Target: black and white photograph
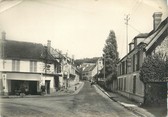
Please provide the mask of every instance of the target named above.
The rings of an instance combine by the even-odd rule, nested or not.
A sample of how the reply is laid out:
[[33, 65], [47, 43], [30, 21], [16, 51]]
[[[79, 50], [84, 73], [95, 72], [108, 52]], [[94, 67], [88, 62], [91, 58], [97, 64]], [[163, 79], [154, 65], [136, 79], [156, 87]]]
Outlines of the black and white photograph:
[[0, 0], [0, 117], [168, 117], [168, 0]]

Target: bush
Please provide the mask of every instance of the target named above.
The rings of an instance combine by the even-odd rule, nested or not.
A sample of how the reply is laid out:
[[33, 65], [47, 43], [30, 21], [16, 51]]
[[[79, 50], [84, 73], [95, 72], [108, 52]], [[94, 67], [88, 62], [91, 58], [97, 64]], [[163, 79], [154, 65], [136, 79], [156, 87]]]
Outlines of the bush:
[[168, 66], [167, 62], [160, 54], [156, 54], [152, 56], [149, 56], [145, 59], [143, 64], [140, 70], [140, 80], [144, 83], [145, 89], [144, 94], [144, 105], [149, 106], [157, 106], [166, 107], [167, 95], [167, 88], [166, 90], [167, 85], [166, 81], [167, 73], [166, 73], [168, 69], [167, 70]]
[[167, 76], [167, 69], [165, 68], [168, 68], [166, 64], [167, 63], [163, 58], [163, 57], [158, 54], [151, 56], [149, 56], [145, 59], [140, 71], [140, 80], [144, 82], [144, 83], [149, 82], [156, 82], [160, 81], [161, 82], [165, 81], [165, 77]]

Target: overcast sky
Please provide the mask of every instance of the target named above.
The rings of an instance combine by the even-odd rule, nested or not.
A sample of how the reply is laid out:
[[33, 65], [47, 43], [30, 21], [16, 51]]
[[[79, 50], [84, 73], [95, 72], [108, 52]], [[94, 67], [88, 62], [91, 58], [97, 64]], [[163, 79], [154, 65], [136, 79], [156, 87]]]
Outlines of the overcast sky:
[[130, 14], [130, 18], [129, 23], [130, 24], [128, 32], [129, 38], [128, 42], [131, 42], [133, 38], [140, 33], [147, 33], [151, 31], [153, 27], [153, 20], [152, 16], [154, 12], [162, 11], [163, 15], [162, 18], [163, 20], [168, 16], [167, 11], [167, 5], [166, 0], [18, 0], [6, 1], [0, 1], [0, 31], [6, 31], [7, 35], [7, 39], [13, 40], [24, 41], [46, 44], [47, 40], [51, 40], [52, 47], [63, 51], [64, 53], [68, 51], [69, 56], [74, 55], [75, 59], [80, 58], [93, 57], [97, 57], [102, 56], [102, 51], [110, 30], [114, 30], [118, 44], [118, 48], [120, 59], [126, 54], [126, 28], [124, 19], [126, 14]]

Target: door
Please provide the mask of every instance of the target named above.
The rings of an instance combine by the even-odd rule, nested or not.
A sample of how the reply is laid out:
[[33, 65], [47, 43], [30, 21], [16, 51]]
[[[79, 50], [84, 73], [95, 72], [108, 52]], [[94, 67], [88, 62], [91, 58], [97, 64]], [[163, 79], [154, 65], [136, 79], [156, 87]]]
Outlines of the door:
[[45, 81], [45, 87], [47, 95], [48, 94], [50, 94], [50, 81], [48, 80]]
[[38, 94], [37, 93], [37, 81], [29, 81], [29, 94], [34, 95]]

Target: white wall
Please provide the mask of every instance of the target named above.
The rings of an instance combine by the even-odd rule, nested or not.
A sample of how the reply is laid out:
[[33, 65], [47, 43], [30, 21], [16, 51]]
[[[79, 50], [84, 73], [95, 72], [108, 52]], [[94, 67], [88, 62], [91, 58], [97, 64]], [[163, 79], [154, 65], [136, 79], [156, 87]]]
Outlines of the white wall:
[[[124, 90], [119, 90], [118, 92], [123, 95], [129, 97], [127, 98], [132, 98], [137, 101], [143, 100], [141, 99], [144, 95], [144, 85], [142, 81], [140, 80], [139, 76], [139, 72], [136, 72], [131, 74], [119, 76], [118, 79], [122, 78], [126, 78], [126, 88], [125, 92]], [[135, 95], [133, 92], [133, 78], [136, 74], [136, 82], [135, 86], [136, 84]], [[122, 86], [124, 87], [124, 80]], [[119, 85], [118, 86], [119, 88]]]
[[[1, 67], [0, 67], [0, 71], [12, 71], [12, 60], [4, 60], [4, 61], [2, 59], [0, 61], [1, 64], [0, 65]], [[3, 64], [4, 64], [4, 68], [3, 68]], [[3, 63], [3, 62], [5, 62]]]
[[51, 94], [53, 92], [55, 92], [54, 81], [54, 77], [50, 76], [42, 76], [43, 82], [45, 82], [45, 80], [49, 80], [50, 82], [50, 90]]
[[140, 96], [144, 96], [144, 83], [140, 80], [139, 75], [140, 74], [137, 74], [136, 87], [137, 87], [136, 90], [136, 94]]
[[97, 66], [92, 70], [91, 74], [92, 73], [91, 75], [92, 77], [96, 75], [97, 73]]
[[[12, 60], [4, 60], [5, 64], [4, 62], [4, 69], [3, 66], [3, 61], [1, 58], [0, 63], [0, 71], [12, 71]], [[20, 71], [18, 72], [30, 72], [30, 61], [28, 60], [21, 60], [20, 63]], [[37, 64], [37, 73], [45, 73], [44, 66], [46, 65], [42, 62], [38, 61]], [[54, 73], [54, 64], [49, 64], [50, 66], [50, 70], [46, 70], [48, 71], [46, 72], [51, 74]]]
[[[20, 61], [20, 72], [29, 72], [30, 70], [30, 61]], [[11, 66], [12, 66], [12, 65], [11, 64]]]
[[[37, 72], [40, 73], [45, 73], [45, 68], [44, 70], [45, 66], [45, 63], [41, 62], [37, 62]], [[50, 69], [46, 71], [48, 72], [46, 73], [50, 73], [50, 74], [54, 73], [54, 64], [47, 64], [50, 65]]]

